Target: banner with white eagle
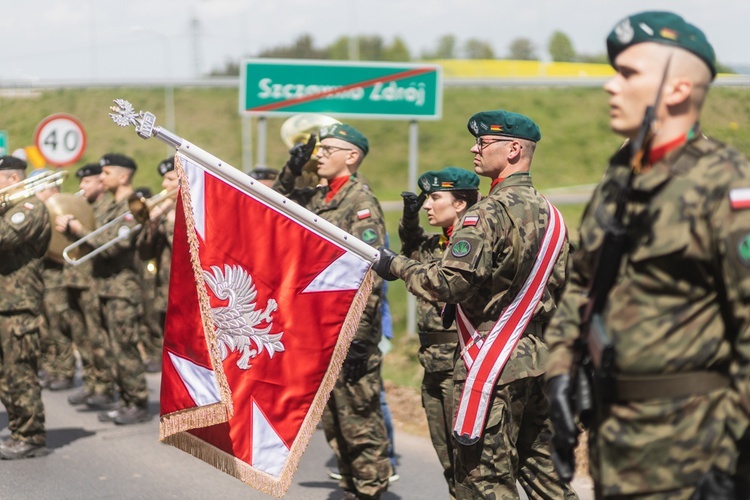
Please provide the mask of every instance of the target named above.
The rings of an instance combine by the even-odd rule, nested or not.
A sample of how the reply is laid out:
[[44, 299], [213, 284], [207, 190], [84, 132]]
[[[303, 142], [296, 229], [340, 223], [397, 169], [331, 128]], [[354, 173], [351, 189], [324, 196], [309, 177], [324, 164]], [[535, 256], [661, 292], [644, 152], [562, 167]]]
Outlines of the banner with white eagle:
[[180, 179], [165, 335], [161, 393], [161, 440], [179, 448], [265, 492], [280, 498], [284, 495], [327, 401], [371, 290], [372, 278], [368, 270], [377, 251], [208, 154], [205, 162], [183, 142], [174, 161]]

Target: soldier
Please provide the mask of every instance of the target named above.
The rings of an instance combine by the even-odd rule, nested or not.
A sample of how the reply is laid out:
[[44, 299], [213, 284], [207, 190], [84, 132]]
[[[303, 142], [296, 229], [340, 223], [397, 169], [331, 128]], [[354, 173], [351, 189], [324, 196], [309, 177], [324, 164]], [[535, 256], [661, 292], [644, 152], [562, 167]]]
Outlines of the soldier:
[[[170, 196], [151, 209], [149, 221], [144, 225], [144, 229], [138, 236], [138, 247], [139, 257], [144, 261], [153, 259], [156, 263], [156, 268], [154, 284], [154, 299], [151, 305], [155, 325], [149, 329], [153, 334], [160, 333], [144, 340], [144, 349], [146, 353], [146, 372], [158, 372], [161, 368], [161, 363], [163, 336], [166, 315], [175, 217], [175, 206], [174, 197]], [[157, 170], [163, 178], [162, 187], [167, 193], [176, 193], [179, 183], [178, 175], [174, 170], [174, 159], [170, 157], [159, 163]]]
[[[69, 296], [63, 273], [64, 265], [46, 254], [43, 260], [43, 279], [44, 283], [43, 308], [46, 324], [41, 330], [40, 383], [43, 387], [55, 391], [68, 389], [73, 387], [73, 381], [76, 371], [75, 351], [72, 339], [72, 330], [82, 327], [82, 319], [69, 309]], [[55, 185], [36, 192], [35, 196], [39, 201], [44, 202], [52, 196], [60, 192], [58, 187]], [[46, 175], [52, 172], [47, 169], [36, 169], [29, 174], [29, 179], [42, 175]]]
[[[381, 337], [381, 319], [380, 312], [382, 281], [377, 277], [350, 349], [323, 416], [323, 421], [326, 437], [337, 458], [339, 471], [342, 477], [339, 483], [345, 491], [346, 498], [376, 499], [387, 490], [391, 467], [387, 452], [389, 443], [380, 407], [380, 370], [382, 355], [378, 347]], [[357, 175], [357, 171], [369, 149], [367, 138], [354, 128], [345, 124], [336, 124], [320, 129], [321, 144], [316, 155], [318, 175], [329, 182], [325, 187], [295, 189], [294, 184], [315, 147], [315, 135], [305, 144], [298, 144], [290, 150], [291, 156], [273, 187], [340, 228], [375, 246], [385, 244], [385, 227], [381, 207], [369, 188]]]
[[[401, 255], [427, 264], [441, 260], [454, 229], [467, 209], [478, 201], [479, 177], [474, 173], [455, 167], [447, 167], [442, 170], [426, 172], [417, 180], [421, 191], [420, 196], [407, 192], [401, 193], [404, 200], [403, 216], [399, 225], [399, 235], [402, 243]], [[458, 341], [456, 329], [452, 326], [444, 327], [440, 315], [445, 304], [417, 297], [420, 348], [418, 356], [424, 372], [421, 388], [423, 406], [426, 413], [431, 440], [442, 466], [451, 498], [455, 498], [454, 464], [452, 434], [454, 408], [453, 401], [453, 369]], [[419, 211], [423, 203], [430, 225], [442, 228], [442, 234], [427, 234], [419, 224]]]
[[[590, 465], [598, 497], [701, 498], [750, 498], [750, 491], [733, 491], [732, 480], [750, 477], [738, 467], [750, 452], [750, 216], [750, 164], [739, 152], [703, 134], [699, 124], [701, 110], [717, 68], [714, 50], [700, 30], [672, 12], [642, 12], [621, 20], [606, 39], [609, 59], [617, 73], [603, 86], [609, 95], [611, 129], [630, 141], [613, 156], [581, 219], [580, 248], [573, 254], [570, 280], [560, 306], [546, 334], [551, 351], [547, 373], [555, 432], [554, 444], [561, 476], [571, 477], [577, 432], [569, 395], [573, 390], [570, 373], [580, 373], [573, 361], [591, 356], [596, 408], [589, 435]], [[574, 348], [579, 337], [589, 349]], [[652, 107], [653, 115], [643, 119], [647, 107]], [[609, 268], [613, 275], [599, 274]]]
[[[100, 312], [109, 341], [115, 381], [122, 403], [119, 408], [107, 410], [107, 404], [100, 404], [90, 397], [86, 401], [87, 407], [104, 409], [98, 416], [100, 421], [124, 425], [145, 422], [151, 419], [148, 409], [148, 393], [144, 367], [138, 345], [140, 339], [139, 330], [141, 307], [140, 265], [136, 260], [135, 235], [131, 233], [136, 224], [132, 215], [128, 215], [115, 224], [91, 238], [89, 243], [95, 250], [103, 245], [116, 239], [117, 243], [98, 253], [93, 259], [93, 272], [100, 303]], [[132, 178], [137, 167], [133, 159], [121, 154], [109, 153], [102, 156], [99, 163], [102, 169], [101, 179], [104, 186], [113, 196], [113, 202], [108, 205], [96, 223], [99, 228], [129, 212], [128, 200], [133, 193]], [[74, 220], [69, 223], [75, 234], [84, 233], [79, 221]]]
[[[0, 399], [7, 412], [10, 437], [0, 443], [0, 459], [19, 459], [46, 455], [50, 452], [46, 447], [45, 414], [37, 372], [40, 352], [40, 329], [43, 325], [42, 306], [43, 287], [42, 268], [42, 258], [46, 252], [50, 239], [50, 223], [48, 213], [43, 203], [32, 196], [9, 207], [5, 207], [0, 220], [0, 287], [3, 291], [0, 301], [0, 354], [2, 361], [0, 368]], [[7, 188], [25, 179], [26, 161], [10, 156], [1, 156], [0, 161], [0, 189]]]
[[[98, 407], [114, 403], [114, 379], [109, 342], [101, 321], [99, 299], [94, 286], [92, 261], [88, 260], [75, 266], [65, 265], [63, 272], [70, 297], [70, 310], [79, 312], [83, 319], [83, 328], [72, 328], [72, 339], [81, 357], [83, 386], [67, 398], [70, 405], [84, 405], [87, 400]], [[111, 194], [105, 190], [101, 180], [101, 166], [97, 163], [89, 163], [76, 170], [76, 176], [79, 180], [79, 193], [92, 207], [95, 219], [100, 220], [113, 200]], [[74, 228], [84, 229], [80, 223], [76, 224], [74, 214], [57, 215], [55, 222], [55, 230], [67, 235], [71, 240], [76, 240], [84, 236], [87, 231], [83, 230], [78, 234], [74, 233]]]
[[492, 179], [490, 194], [468, 209], [453, 233], [442, 260], [422, 263], [381, 248], [381, 257], [373, 267], [385, 279], [403, 278], [408, 291], [431, 302], [446, 302], [447, 324], [454, 323], [450, 313], [455, 311], [461, 351], [454, 369], [455, 421], [453, 425], [456, 441], [455, 477], [456, 499], [517, 498], [517, 480], [529, 496], [553, 499], [575, 497], [575, 493], [555, 475], [549, 450], [551, 427], [548, 416], [548, 403], [543, 390], [544, 363], [547, 353], [542, 334], [565, 282], [567, 240], [559, 213], [534, 189], [529, 171], [536, 146], [541, 137], [538, 126], [526, 116], [503, 110], [476, 113], [468, 122], [468, 130], [477, 139], [472, 148], [475, 172]]

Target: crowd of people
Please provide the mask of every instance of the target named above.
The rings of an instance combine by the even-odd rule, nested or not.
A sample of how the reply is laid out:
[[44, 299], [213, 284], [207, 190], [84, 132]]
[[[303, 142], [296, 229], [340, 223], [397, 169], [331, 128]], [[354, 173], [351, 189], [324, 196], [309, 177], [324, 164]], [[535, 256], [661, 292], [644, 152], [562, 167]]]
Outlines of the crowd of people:
[[[389, 250], [382, 208], [360, 171], [371, 147], [365, 134], [348, 124], [331, 124], [293, 148], [283, 169], [256, 168], [252, 176], [380, 251], [373, 289], [322, 418], [325, 435], [337, 461], [336, 477], [346, 499], [378, 499], [396, 476], [381, 379], [384, 282], [400, 279], [417, 299], [423, 405], [450, 499], [517, 498], [519, 485], [529, 498], [577, 498], [570, 484], [575, 469], [574, 452], [583, 429], [588, 430], [591, 472], [597, 498], [750, 498], [750, 162], [733, 148], [703, 134], [699, 117], [716, 72], [716, 55], [702, 31], [670, 12], [644, 12], [622, 19], [607, 37], [607, 51], [616, 74], [603, 87], [609, 96], [611, 130], [627, 140], [612, 158], [582, 217], [579, 242], [569, 242], [560, 212], [533, 187], [532, 163], [543, 132], [531, 117], [506, 109], [481, 110], [467, 119], [474, 171], [453, 166], [427, 171], [418, 178], [419, 194], [404, 191], [399, 253]], [[52, 230], [78, 240], [90, 233], [74, 215], [61, 215], [51, 222], [40, 200], [30, 198], [7, 209], [0, 225], [0, 281], [8, 291], [0, 303], [2, 354], [0, 397], [9, 415], [11, 437], [0, 445], [1, 458], [23, 458], [46, 454], [41, 388], [70, 389], [75, 369], [74, 344], [81, 357], [84, 385], [68, 402], [101, 409], [98, 419], [126, 426], [149, 420], [144, 372], [159, 358], [159, 329], [164, 323], [174, 210], [170, 197], [155, 207], [143, 223], [117, 216], [128, 211], [136, 163], [125, 155], [109, 154], [77, 171], [83, 196], [93, 206], [97, 227], [108, 227], [87, 240], [92, 249], [117, 240], [85, 265], [67, 266], [44, 257]], [[25, 178], [25, 162], [7, 155], [0, 160], [0, 189]], [[178, 187], [172, 159], [158, 164], [165, 191]], [[144, 262], [155, 262], [149, 307], [144, 307]], [[301, 186], [298, 180], [313, 159], [320, 184]], [[438, 233], [425, 231], [418, 220], [421, 209]], [[158, 328], [142, 328], [132, 319], [150, 317]], [[480, 175], [491, 180], [489, 194], [480, 195]]]

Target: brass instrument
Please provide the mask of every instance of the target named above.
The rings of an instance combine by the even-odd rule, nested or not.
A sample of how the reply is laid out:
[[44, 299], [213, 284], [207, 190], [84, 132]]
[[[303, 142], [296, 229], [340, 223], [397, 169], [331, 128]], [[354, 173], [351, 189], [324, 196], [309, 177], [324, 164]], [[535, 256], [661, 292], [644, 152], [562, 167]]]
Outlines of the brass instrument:
[[[69, 264], [75, 266], [82, 264], [105, 250], [130, 237], [132, 232], [140, 230], [143, 224], [149, 220], [149, 214], [151, 210], [168, 199], [176, 197], [178, 189], [169, 191], [165, 190], [152, 197], [147, 199], [134, 192], [128, 200], [130, 210], [124, 213], [64, 248], [62, 254], [65, 261]], [[79, 248], [83, 245], [88, 243], [91, 239], [121, 223], [129, 217], [134, 219], [139, 223], [132, 228], [124, 225], [119, 229], [116, 236], [110, 240], [80, 257], [75, 257], [73, 253], [80, 252]]]
[[[295, 145], [301, 143], [307, 143], [312, 133], [319, 134], [320, 128], [336, 124], [342, 123], [330, 116], [319, 114], [299, 114], [291, 117], [284, 121], [281, 127], [280, 132], [282, 140], [287, 147], [291, 148]], [[296, 183], [297, 187], [311, 186], [315, 186], [319, 183], [319, 178], [317, 174], [317, 165], [316, 152], [320, 145], [320, 141], [318, 136], [318, 141], [309, 162], [304, 166], [302, 174]]]
[[30, 177], [6, 187], [0, 190], [0, 214], [4, 213], [12, 207], [46, 189], [60, 186], [69, 172], [67, 171], [50, 171], [50, 172]]
[[[49, 213], [51, 222], [54, 227], [55, 218], [59, 215], [72, 214], [86, 229], [90, 230], [95, 227], [95, 218], [92, 206], [81, 196], [77, 194], [61, 193], [55, 193], [44, 202]], [[63, 252], [67, 245], [71, 244], [71, 239], [66, 235], [53, 229], [49, 246], [45, 257], [61, 264], [65, 263]], [[79, 248], [72, 255], [77, 258], [81, 256], [84, 249]]]

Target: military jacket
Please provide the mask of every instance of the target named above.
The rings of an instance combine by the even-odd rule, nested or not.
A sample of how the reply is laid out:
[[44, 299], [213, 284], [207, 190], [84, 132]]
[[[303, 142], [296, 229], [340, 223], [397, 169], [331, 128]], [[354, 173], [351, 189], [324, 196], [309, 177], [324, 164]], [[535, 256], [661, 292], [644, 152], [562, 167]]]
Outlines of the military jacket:
[[156, 291], [154, 309], [158, 311], [167, 311], [168, 291], [172, 254], [172, 246], [174, 233], [175, 213], [176, 204], [172, 203], [168, 210], [163, 213], [154, 221], [146, 225], [145, 229], [139, 234], [137, 242], [138, 253], [141, 260], [145, 261], [155, 259], [157, 268], [155, 279]]
[[[135, 243], [137, 223], [132, 216], [128, 216], [90, 240], [91, 246], [97, 248], [115, 238], [120, 234], [130, 231], [129, 237], [122, 240], [97, 255], [93, 259], [93, 276], [96, 281], [97, 294], [101, 297], [127, 299], [133, 303], [139, 303], [141, 290]], [[113, 200], [103, 208], [101, 213], [97, 215], [97, 227], [101, 227], [107, 223], [114, 220], [121, 215], [129, 212], [127, 198], [117, 202]]]
[[[535, 263], [549, 220], [549, 213], [543, 198], [534, 188], [529, 174], [514, 174], [494, 186], [489, 195], [468, 209], [461, 222], [454, 229], [449, 245], [440, 262], [423, 263], [400, 256], [395, 257], [390, 270], [405, 281], [407, 289], [412, 293], [427, 300], [460, 304], [470, 321], [482, 334], [486, 334], [496, 322], [504, 309], [515, 297]], [[540, 337], [529, 333], [533, 331], [539, 333], [553, 313], [566, 278], [566, 262], [568, 251], [566, 243], [561, 251], [542, 297], [532, 316], [532, 323], [516, 346], [498, 381], [501, 385], [521, 378], [538, 376], [543, 374], [547, 351]], [[454, 380], [465, 380], [466, 372], [463, 363], [457, 363]]]
[[6, 211], [0, 218], [0, 291], [0, 311], [7, 312], [26, 310], [34, 314], [40, 314], [42, 309], [42, 300], [44, 287], [43, 276], [43, 258], [47, 250], [51, 236], [51, 231], [49, 215], [44, 203], [34, 198], [29, 198]]
[[[675, 400], [652, 400], [611, 405], [608, 417], [601, 423], [596, 445], [601, 455], [600, 480], [606, 493], [627, 494], [693, 485], [713, 465], [731, 473], [737, 453], [729, 435], [740, 436], [748, 426], [748, 414], [740, 409], [739, 397], [750, 400], [750, 204], [741, 202], [750, 190], [750, 164], [740, 153], [712, 139], [699, 137], [670, 152], [644, 173], [635, 176], [625, 214], [629, 244], [602, 315], [615, 347], [617, 372], [628, 375], [655, 375], [707, 370], [734, 373], [734, 388]], [[614, 215], [615, 199], [630, 171], [630, 154], [626, 147], [617, 153], [584, 212], [580, 232], [581, 245], [571, 260], [571, 277], [558, 312], [545, 335], [551, 351], [548, 378], [568, 372], [572, 364], [572, 345], [577, 336], [589, 282], [602, 244], [604, 231]]]
[[[399, 235], [402, 243], [401, 254], [411, 259], [424, 263], [435, 262], [441, 260], [447, 244], [444, 237], [440, 234], [427, 234], [419, 224], [419, 216], [411, 218], [402, 218], [399, 224]], [[457, 341], [457, 336], [456, 341], [426, 345], [421, 345], [418, 358], [427, 373], [452, 370], [454, 366]], [[450, 332], [457, 335], [455, 326], [448, 329], [443, 328], [441, 313], [445, 303], [430, 301], [422, 297], [417, 297], [417, 324], [421, 340], [424, 336], [427, 340], [431, 334]]]
[[[354, 173], [329, 202], [325, 200], [328, 189], [327, 185], [314, 188], [294, 189], [294, 177], [286, 166], [277, 179], [274, 189], [300, 204], [312, 212], [319, 215], [329, 222], [376, 248], [385, 244], [385, 225], [383, 213], [379, 203], [370, 188]], [[375, 275], [372, 291], [360, 321], [354, 339], [367, 343], [374, 352], [381, 339], [381, 311], [382, 279]]]

